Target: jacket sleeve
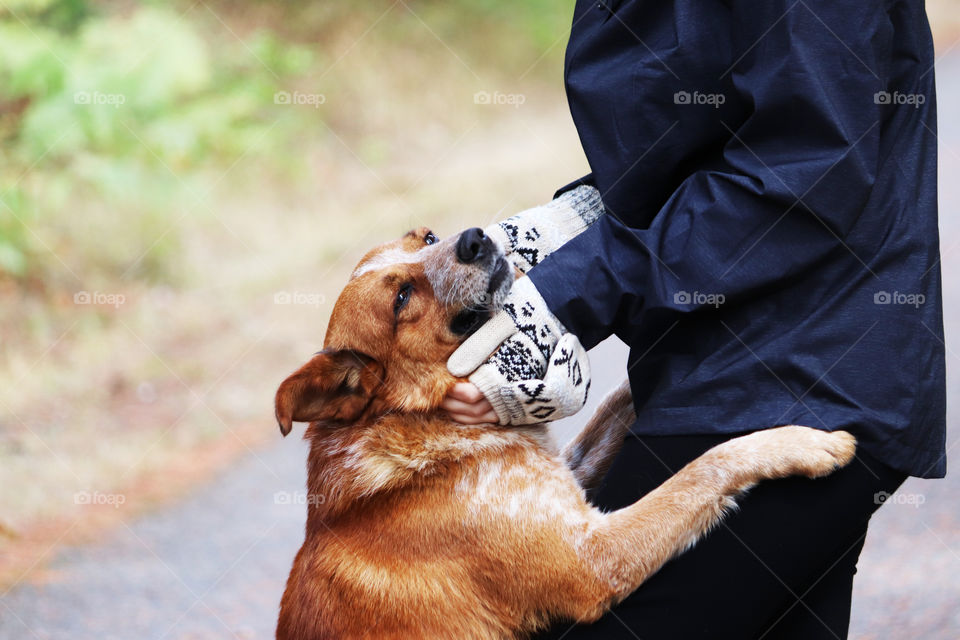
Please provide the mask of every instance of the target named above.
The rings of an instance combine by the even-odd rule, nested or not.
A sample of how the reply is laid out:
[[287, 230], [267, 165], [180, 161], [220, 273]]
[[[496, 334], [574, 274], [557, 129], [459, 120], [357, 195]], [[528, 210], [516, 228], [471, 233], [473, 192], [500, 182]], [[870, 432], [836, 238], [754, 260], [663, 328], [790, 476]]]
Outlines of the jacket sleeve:
[[[737, 101], [748, 107], [741, 121], [722, 124], [730, 133], [720, 160], [686, 176], [648, 225], [608, 212], [598, 223], [547, 258], [529, 274], [555, 315], [589, 348], [628, 325], [636, 327], [651, 308], [686, 314], [718, 303], [735, 304], [808, 269], [832, 251], [852, 251], [843, 241], [869, 197], [878, 168], [881, 108], [874, 94], [884, 90], [873, 49], [889, 37], [880, 8], [865, 10], [861, 4], [815, 1], [792, 4], [774, 1], [762, 3], [732, 3], [746, 15], [734, 17], [737, 60], [730, 72]], [[674, 128], [659, 144], [684, 145], [683, 127]], [[644, 153], [655, 140], [639, 140], [637, 154]], [[645, 92], [671, 91], [670, 86], [644, 87]]]

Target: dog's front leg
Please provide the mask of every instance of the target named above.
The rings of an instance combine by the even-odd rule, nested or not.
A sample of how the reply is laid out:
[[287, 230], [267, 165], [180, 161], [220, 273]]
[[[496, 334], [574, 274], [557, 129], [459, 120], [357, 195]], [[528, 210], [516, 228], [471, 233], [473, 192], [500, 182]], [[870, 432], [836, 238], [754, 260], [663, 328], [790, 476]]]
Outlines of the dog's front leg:
[[826, 432], [798, 426], [787, 426], [758, 432], [728, 441], [715, 447], [690, 463], [662, 485], [631, 506], [605, 515], [597, 521], [581, 549], [581, 559], [591, 565], [601, 584], [610, 585], [607, 597], [594, 612], [580, 611], [581, 620], [598, 616], [609, 606], [623, 599], [671, 558], [691, 546], [721, 519], [726, 509], [734, 505], [735, 497], [761, 480], [797, 475], [818, 477], [848, 463], [855, 453], [855, 439], [846, 432]]

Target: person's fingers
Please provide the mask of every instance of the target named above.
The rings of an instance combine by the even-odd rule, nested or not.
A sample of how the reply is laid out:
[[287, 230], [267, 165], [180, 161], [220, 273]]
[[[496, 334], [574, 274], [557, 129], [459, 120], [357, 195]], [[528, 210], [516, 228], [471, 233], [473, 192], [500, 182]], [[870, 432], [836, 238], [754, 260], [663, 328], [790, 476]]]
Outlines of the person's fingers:
[[[452, 390], [442, 402], [441, 407], [457, 422], [465, 424], [498, 423], [498, 418], [491, 404], [472, 383], [458, 383], [457, 388]], [[454, 397], [454, 390], [461, 397], [466, 399], [466, 401]]]
[[452, 398], [467, 403], [477, 403], [485, 399], [482, 393], [477, 386], [469, 382], [460, 382], [453, 385], [447, 395], [448, 398]]
[[474, 416], [466, 414], [460, 414], [448, 412], [448, 414], [455, 422], [466, 425], [487, 424], [499, 424], [499, 419], [495, 412], [492, 409], [480, 416]]
[[471, 409], [465, 411], [461, 411], [455, 408], [451, 408], [443, 406], [449, 416], [455, 421], [462, 424], [478, 424], [489, 423], [498, 424], [498, 417], [492, 408], [479, 411], [474, 411], [471, 404]]
[[451, 413], [475, 416], [485, 413], [486, 409], [479, 403], [467, 403], [447, 397], [441, 404], [441, 408]]
[[486, 400], [476, 403], [465, 403], [448, 397], [442, 402], [441, 407], [452, 415], [467, 416], [473, 418], [489, 415], [492, 410], [492, 405]]

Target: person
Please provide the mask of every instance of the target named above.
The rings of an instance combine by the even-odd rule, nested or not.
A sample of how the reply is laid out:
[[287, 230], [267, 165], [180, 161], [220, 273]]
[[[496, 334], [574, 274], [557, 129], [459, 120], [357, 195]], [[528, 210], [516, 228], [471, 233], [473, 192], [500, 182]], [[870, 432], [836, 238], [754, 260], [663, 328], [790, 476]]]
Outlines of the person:
[[[580, 352], [615, 334], [629, 346], [628, 374], [637, 416], [620, 454], [593, 501], [606, 511], [631, 504], [708, 448], [738, 434], [789, 423], [852, 432], [858, 439], [858, 460], [827, 478], [771, 481], [754, 489], [724, 524], [659, 572], [594, 625], [556, 624], [542, 638], [766, 638], [846, 638], [853, 578], [871, 515], [908, 475], [934, 479], [945, 475], [945, 380], [936, 196], [936, 120], [932, 41], [922, 3], [900, 0], [850, 3], [807, 0], [648, 3], [629, 0], [590, 2], [577, 1], [564, 65], [568, 102], [592, 173], [560, 190], [556, 200], [487, 229], [526, 271], [499, 312], [450, 357], [449, 369], [471, 380], [454, 386], [443, 406], [460, 422], [526, 423], [554, 419], [580, 408], [589, 380], [576, 388], [558, 363], [586, 359]], [[548, 246], [537, 245], [548, 229], [559, 230]]]

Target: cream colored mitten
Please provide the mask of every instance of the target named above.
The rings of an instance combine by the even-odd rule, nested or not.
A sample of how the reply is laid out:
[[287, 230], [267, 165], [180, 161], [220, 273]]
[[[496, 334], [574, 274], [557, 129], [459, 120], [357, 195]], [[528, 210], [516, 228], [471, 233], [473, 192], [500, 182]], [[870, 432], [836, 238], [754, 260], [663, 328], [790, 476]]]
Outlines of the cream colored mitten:
[[576, 413], [585, 405], [590, 383], [589, 361], [586, 352], [575, 335], [567, 332], [552, 313], [530, 279], [524, 277], [515, 281], [500, 311], [473, 334], [451, 355], [447, 365], [452, 374], [459, 377], [468, 376], [490, 402], [502, 424], [521, 425], [553, 421]]
[[587, 229], [605, 213], [598, 189], [591, 186], [583, 185], [565, 192], [547, 204], [523, 211], [500, 222], [489, 226], [483, 231], [500, 245], [508, 259], [524, 274], [558, 248]]

